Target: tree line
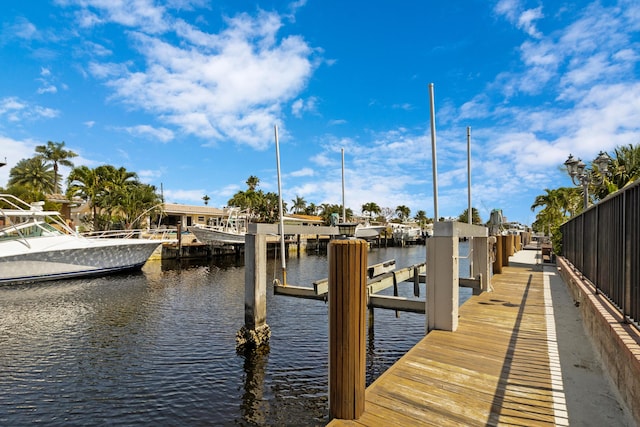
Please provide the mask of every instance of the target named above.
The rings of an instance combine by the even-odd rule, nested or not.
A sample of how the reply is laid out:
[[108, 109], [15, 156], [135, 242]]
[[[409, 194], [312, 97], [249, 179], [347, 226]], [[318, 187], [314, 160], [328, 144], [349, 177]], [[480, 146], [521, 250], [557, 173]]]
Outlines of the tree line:
[[34, 157], [20, 160], [10, 171], [8, 185], [3, 191], [14, 195], [28, 202], [44, 200], [47, 209], [60, 210], [60, 205], [47, 200], [46, 195], [60, 194], [62, 178], [59, 173], [59, 165], [73, 168], [67, 178], [67, 188], [65, 196], [71, 201], [79, 199], [87, 203], [91, 211], [88, 224], [93, 230], [124, 229], [140, 228], [145, 213], [160, 213], [162, 201], [154, 186], [140, 182], [136, 173], [127, 170], [123, 167], [117, 168], [111, 165], [103, 165], [93, 168], [85, 166], [74, 167], [71, 159], [78, 155], [65, 147], [65, 142], [56, 142], [48, 141], [46, 145], [36, 146]]
[[[278, 222], [279, 201], [277, 194], [272, 192], [264, 192], [258, 188], [260, 181], [258, 177], [252, 175], [246, 181], [247, 189], [239, 191], [226, 203], [230, 206], [235, 206], [247, 211], [252, 220], [258, 222]], [[404, 205], [399, 205], [395, 209], [387, 208], [381, 208], [376, 202], [369, 202], [361, 205], [361, 213], [372, 222], [384, 224], [391, 222], [396, 222], [400, 223], [412, 220], [423, 228], [428, 224], [433, 222], [433, 218], [429, 218], [424, 210], [418, 210], [415, 215], [411, 218], [411, 209]], [[291, 209], [287, 208], [287, 202], [283, 201], [283, 211], [298, 214], [320, 216], [326, 224], [330, 224], [332, 215], [336, 214], [342, 218], [342, 205], [325, 203], [318, 205], [312, 202], [308, 202], [302, 197], [297, 195], [291, 201]], [[482, 221], [476, 208], [472, 208], [472, 219], [474, 224], [481, 225]], [[346, 208], [344, 221], [350, 221], [355, 217], [352, 208]], [[467, 222], [468, 208], [458, 217], [458, 221]], [[209, 199], [206, 195], [202, 198], [206, 205]]]
[[[531, 206], [532, 212], [541, 207], [532, 226], [534, 231], [551, 235], [554, 249], [557, 253], [561, 253], [561, 239], [560, 226], [567, 220], [583, 211], [584, 207], [584, 196], [583, 187], [561, 187], [550, 189], [544, 189], [544, 194], [538, 195]], [[640, 177], [640, 144], [621, 146], [614, 149], [613, 155], [608, 154], [610, 158], [608, 168], [610, 174], [602, 174], [593, 163], [586, 168], [589, 180], [588, 190], [589, 204], [603, 199], [608, 195], [629, 185]], [[602, 181], [601, 185], [593, 184]]]
[[[121, 229], [131, 229], [140, 227], [145, 215], [161, 215], [162, 200], [155, 186], [140, 182], [136, 173], [110, 165], [102, 165], [92, 168], [85, 166], [74, 167], [72, 160], [78, 154], [65, 148], [65, 142], [48, 141], [46, 145], [36, 146], [34, 156], [21, 160], [10, 170], [8, 187], [0, 190], [14, 195], [28, 202], [45, 200], [46, 209], [59, 210], [60, 206], [54, 202], [48, 201], [46, 195], [60, 194], [62, 179], [59, 170], [60, 165], [72, 168], [67, 178], [65, 196], [71, 201], [77, 199], [85, 202], [91, 211], [85, 225], [94, 230]], [[276, 223], [279, 218], [278, 194], [258, 189], [260, 181], [258, 177], [252, 175], [246, 181], [247, 189], [236, 193], [226, 204], [247, 210], [250, 220], [255, 222]], [[373, 201], [361, 205], [361, 213], [372, 222], [378, 223], [414, 221], [423, 228], [434, 221], [423, 210], [418, 210], [412, 218], [410, 208], [401, 204], [394, 209], [380, 206]], [[321, 204], [309, 203], [297, 194], [291, 205], [291, 213], [320, 216], [326, 224], [330, 224], [333, 213], [342, 218], [343, 205], [326, 203]], [[482, 224], [478, 211], [472, 208], [473, 224]], [[345, 208], [346, 220], [351, 221], [354, 217], [353, 209]], [[462, 222], [467, 222], [467, 209], [457, 219]], [[205, 195], [202, 199], [206, 206], [211, 198]], [[287, 211], [287, 203], [283, 201], [283, 210]]]

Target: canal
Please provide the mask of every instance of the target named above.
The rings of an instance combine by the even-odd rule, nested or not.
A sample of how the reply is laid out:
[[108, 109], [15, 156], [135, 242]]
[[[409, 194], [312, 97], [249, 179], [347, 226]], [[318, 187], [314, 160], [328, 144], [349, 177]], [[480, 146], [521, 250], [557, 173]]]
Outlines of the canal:
[[[235, 348], [235, 333], [243, 325], [244, 297], [244, 267], [235, 261], [168, 265], [152, 260], [139, 273], [0, 288], [0, 425], [7, 425], [190, 425], [324, 425], [328, 420], [327, 394], [328, 356], [327, 305], [323, 302], [267, 294], [267, 321], [272, 331], [270, 345], [262, 351], [239, 355]], [[424, 336], [424, 315], [376, 310], [374, 327], [367, 340], [367, 385], [371, 382]], [[287, 278], [290, 284], [311, 286], [312, 281], [327, 277], [327, 259], [325, 255], [305, 255], [288, 259]], [[369, 264], [395, 258], [400, 268], [425, 261], [425, 246], [404, 248], [374, 248], [368, 253]], [[400, 296], [413, 296], [413, 283], [401, 285]], [[279, 261], [269, 260], [269, 280], [279, 268]], [[461, 288], [461, 299], [468, 298], [469, 292]], [[461, 270], [465, 269], [466, 260], [461, 260]]]

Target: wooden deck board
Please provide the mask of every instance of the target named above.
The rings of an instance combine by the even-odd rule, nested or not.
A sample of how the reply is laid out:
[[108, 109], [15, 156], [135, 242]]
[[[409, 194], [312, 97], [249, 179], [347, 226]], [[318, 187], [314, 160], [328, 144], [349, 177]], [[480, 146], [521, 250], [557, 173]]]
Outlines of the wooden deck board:
[[346, 425], [361, 426], [391, 425], [398, 426], [433, 425], [520, 425], [535, 426], [554, 425], [553, 396], [548, 349], [542, 270], [530, 264], [515, 264], [502, 270], [504, 274], [493, 276], [494, 292], [474, 296], [460, 308], [459, 328], [455, 333], [434, 330], [367, 388], [364, 414], [356, 421], [333, 420], [328, 424], [333, 427]]

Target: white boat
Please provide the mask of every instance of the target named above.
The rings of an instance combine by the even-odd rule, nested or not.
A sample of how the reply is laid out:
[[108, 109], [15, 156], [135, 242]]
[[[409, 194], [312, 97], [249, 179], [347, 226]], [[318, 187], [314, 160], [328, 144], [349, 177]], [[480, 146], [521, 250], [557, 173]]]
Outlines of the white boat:
[[84, 276], [104, 275], [109, 273], [140, 269], [152, 253], [162, 242], [161, 240], [105, 238], [95, 239], [82, 237], [64, 223], [58, 212], [42, 210], [43, 202], [38, 202], [30, 205], [12, 195], [0, 194], [0, 284], [12, 284], [43, 281]]
[[247, 220], [245, 216], [242, 216], [238, 208], [230, 208], [227, 218], [215, 225], [205, 225], [197, 224], [187, 228], [190, 232], [194, 234], [198, 241], [207, 244], [217, 245], [234, 244], [245, 244], [246, 224]]
[[403, 224], [391, 223], [392, 231], [392, 235], [395, 243], [397, 244], [414, 243], [422, 238], [422, 232], [420, 227], [408, 224]]
[[355, 237], [358, 238], [368, 240], [377, 238], [385, 229], [386, 231], [386, 226], [377, 226], [358, 224], [357, 228], [356, 226]]

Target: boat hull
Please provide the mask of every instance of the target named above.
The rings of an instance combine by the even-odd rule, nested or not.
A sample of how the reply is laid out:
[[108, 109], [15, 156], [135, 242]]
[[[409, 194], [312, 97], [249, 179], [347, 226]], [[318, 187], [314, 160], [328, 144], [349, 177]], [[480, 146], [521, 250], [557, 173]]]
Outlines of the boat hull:
[[357, 226], [355, 237], [358, 238], [368, 240], [377, 238], [386, 228], [386, 226], [361, 226], [363, 227]]
[[220, 245], [229, 244], [245, 244], [245, 233], [239, 233], [227, 232], [210, 228], [198, 227], [189, 227], [189, 231], [193, 233], [200, 242], [208, 244]]
[[[125, 271], [140, 269], [161, 242], [137, 239], [81, 239], [70, 236], [58, 236], [49, 238], [30, 239], [30, 247], [19, 241], [3, 242], [0, 246], [0, 285], [5, 285], [53, 280], [86, 276], [93, 276]], [[13, 255], [1, 255], [9, 253]]]

